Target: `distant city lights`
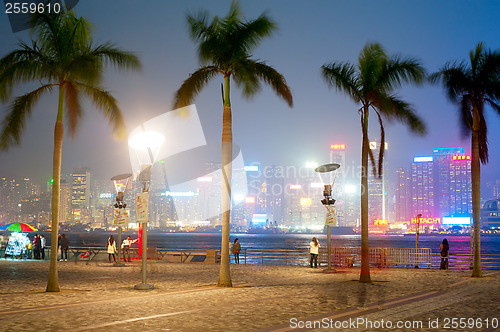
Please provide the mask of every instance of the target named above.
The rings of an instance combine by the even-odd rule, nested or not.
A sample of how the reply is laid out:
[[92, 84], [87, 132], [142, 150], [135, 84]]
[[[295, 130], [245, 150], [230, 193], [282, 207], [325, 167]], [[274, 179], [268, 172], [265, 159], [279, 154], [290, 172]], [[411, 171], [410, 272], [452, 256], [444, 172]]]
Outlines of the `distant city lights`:
[[247, 197], [245, 199], [245, 203], [250, 204], [254, 204], [256, 202], [256, 198], [252, 196]]
[[191, 191], [183, 192], [173, 192], [168, 191], [161, 193], [161, 196], [180, 197], [192, 197], [197, 196], [200, 194]]
[[113, 198], [114, 196], [114, 194], [112, 193], [101, 193], [99, 196], [100, 199], [106, 199]]
[[258, 172], [259, 170], [259, 166], [257, 165], [245, 165], [244, 167], [244, 171], [247, 172]]
[[465, 225], [469, 226], [471, 223], [471, 218], [469, 217], [443, 217], [442, 220], [442, 224], [445, 225]]
[[300, 205], [304, 207], [310, 207], [312, 204], [312, 199], [310, 198], [301, 198], [300, 201]]
[[424, 157], [414, 157], [413, 162], [417, 163], [420, 162], [433, 162], [433, 157], [431, 156], [428, 156]]

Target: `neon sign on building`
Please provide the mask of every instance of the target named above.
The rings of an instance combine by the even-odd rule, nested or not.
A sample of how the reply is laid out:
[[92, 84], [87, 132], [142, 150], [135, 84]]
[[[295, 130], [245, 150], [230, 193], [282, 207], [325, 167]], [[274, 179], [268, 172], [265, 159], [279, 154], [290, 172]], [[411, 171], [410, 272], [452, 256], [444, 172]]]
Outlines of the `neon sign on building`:
[[[439, 218], [428, 217], [426, 218], [419, 218], [419, 223], [422, 224], [433, 224], [431, 225], [441, 224], [441, 219]], [[417, 224], [417, 218], [412, 218], [411, 220], [411, 224]]]
[[467, 155], [468, 156], [463, 155], [465, 156], [453, 156], [453, 161], [462, 160], [470, 160], [471, 158], [471, 157]]
[[383, 219], [375, 219], [374, 222], [374, 226], [386, 226], [388, 225], [388, 221], [387, 219], [381, 220]]
[[331, 147], [332, 150], [345, 150], [345, 144], [332, 144]]

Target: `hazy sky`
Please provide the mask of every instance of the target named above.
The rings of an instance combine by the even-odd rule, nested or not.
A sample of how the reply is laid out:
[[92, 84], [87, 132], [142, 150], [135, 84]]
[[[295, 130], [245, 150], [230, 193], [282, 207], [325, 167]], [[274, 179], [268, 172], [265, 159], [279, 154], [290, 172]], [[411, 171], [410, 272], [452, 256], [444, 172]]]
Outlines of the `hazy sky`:
[[[265, 12], [278, 23], [279, 30], [257, 48], [253, 57], [266, 61], [284, 75], [293, 92], [294, 107], [290, 108], [267, 87], [250, 100], [243, 99], [236, 86], [232, 87], [233, 126], [234, 142], [240, 145], [246, 163], [259, 162], [263, 164], [302, 165], [307, 161], [328, 162], [329, 144], [346, 143], [348, 161], [360, 162], [361, 131], [357, 105], [341, 94], [329, 89], [320, 76], [320, 66], [333, 61], [348, 61], [355, 64], [360, 51], [367, 42], [375, 41], [381, 43], [388, 53], [420, 58], [429, 72], [434, 72], [450, 60], [468, 60], [468, 52], [483, 40], [489, 48], [500, 49], [500, 1], [429, 0], [407, 1], [334, 1], [254, 0], [240, 2], [245, 17], [252, 19]], [[186, 25], [186, 13], [206, 9], [213, 15], [225, 16], [231, 1], [172, 0], [166, 1], [84, 0], [76, 6], [76, 13], [94, 23], [94, 42], [112, 41], [123, 49], [136, 52], [142, 60], [143, 70], [139, 73], [118, 73], [111, 68], [107, 69], [105, 85], [119, 101], [129, 130], [154, 117], [170, 110], [174, 93], [184, 80], [199, 67], [195, 44], [190, 40]], [[429, 129], [425, 137], [413, 136], [402, 124], [386, 122], [386, 138], [391, 147], [387, 157], [391, 169], [409, 166], [413, 156], [431, 155], [433, 147], [462, 146], [470, 154], [470, 138], [461, 137], [458, 124], [457, 107], [449, 102], [440, 86], [427, 86], [419, 88], [405, 88], [400, 91], [401, 98], [412, 103]], [[89, 103], [85, 103], [85, 115], [74, 142], [68, 134], [64, 140], [62, 172], [66, 174], [76, 167], [88, 166], [99, 179], [130, 171], [127, 141], [114, 141], [103, 116]], [[50, 179], [52, 171], [53, 130], [57, 108], [57, 97], [55, 93], [40, 100], [27, 122], [21, 145], [0, 154], [0, 177], [15, 177], [27, 176], [39, 181]], [[196, 99], [196, 105], [207, 141], [219, 141], [221, 136], [222, 110], [220, 88], [221, 78], [215, 78]], [[489, 108], [486, 113], [489, 126], [490, 163], [482, 168], [483, 180], [500, 179], [500, 130], [500, 117]], [[29, 32], [12, 34], [6, 13], [0, 13], [0, 57], [15, 48], [19, 39], [28, 41]], [[376, 118], [371, 118], [370, 139], [379, 138]], [[20, 87], [13, 96], [35, 89], [34, 84]], [[7, 106], [2, 104], [2, 120]]]

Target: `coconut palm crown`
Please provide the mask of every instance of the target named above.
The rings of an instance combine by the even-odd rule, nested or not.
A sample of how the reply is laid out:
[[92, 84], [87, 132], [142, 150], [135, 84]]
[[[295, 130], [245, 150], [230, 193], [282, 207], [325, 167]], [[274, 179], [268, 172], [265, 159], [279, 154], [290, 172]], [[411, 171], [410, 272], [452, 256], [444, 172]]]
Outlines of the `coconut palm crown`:
[[[425, 71], [419, 62], [412, 58], [402, 58], [398, 56], [388, 56], [380, 44], [376, 43], [368, 43], [362, 50], [358, 59], [358, 65], [342, 62], [335, 62], [323, 65], [321, 69], [322, 77], [330, 87], [344, 93], [360, 106], [358, 112], [360, 116], [362, 132], [362, 161], [361, 184], [362, 191], [361, 200], [361, 267], [360, 282], [371, 282], [369, 267], [368, 252], [368, 183], [367, 178], [368, 158], [370, 158], [374, 173], [381, 177], [384, 152], [385, 138], [384, 119], [390, 120], [397, 120], [409, 126], [410, 130], [418, 134], [425, 134], [425, 125], [416, 114], [411, 105], [398, 97], [394, 91], [405, 83], [422, 83], [425, 77]], [[376, 114], [380, 128], [380, 147], [378, 165], [375, 165], [373, 154], [369, 148], [368, 128], [370, 111]]]
[[78, 18], [71, 10], [57, 14], [39, 14], [32, 16], [33, 32], [34, 39], [29, 43], [20, 42], [17, 49], [4, 56], [0, 61], [0, 99], [5, 103], [10, 101], [13, 89], [22, 84], [35, 82], [40, 85], [34, 90], [13, 99], [8, 107], [6, 115], [1, 125], [0, 138], [0, 150], [6, 150], [20, 143], [25, 124], [41, 96], [54, 90], [58, 91], [58, 106], [54, 111], [55, 118], [53, 168], [51, 262], [47, 291], [55, 292], [59, 291], [57, 272], [57, 244], [59, 212], [59, 203], [62, 145], [64, 129], [63, 120], [65, 116], [71, 133], [74, 136], [83, 112], [80, 99], [86, 96], [103, 113], [118, 136], [125, 134], [123, 117], [114, 97], [100, 86], [105, 66], [110, 64], [120, 69], [137, 69], [141, 66], [138, 58], [131, 53], [125, 52], [108, 43], [94, 46], [90, 32], [90, 24], [84, 18]]
[[245, 97], [250, 97], [260, 90], [263, 82], [268, 85], [291, 106], [293, 105], [292, 95], [284, 77], [272, 67], [261, 61], [252, 59], [252, 50], [256, 48], [265, 37], [269, 37], [276, 28], [276, 24], [264, 14], [251, 21], [244, 20], [237, 2], [232, 2], [229, 12], [224, 18], [214, 17], [210, 22], [208, 13], [204, 11], [187, 17], [191, 37], [198, 45], [198, 56], [202, 67], [191, 74], [189, 78], [184, 81], [175, 95], [174, 108], [178, 108], [192, 103], [201, 90], [216, 76], [222, 76], [224, 81], [222, 86], [223, 118], [222, 147], [222, 169], [223, 173], [222, 190], [222, 220], [221, 263], [218, 285], [222, 287], [232, 287], [229, 266], [229, 231], [230, 213], [232, 144], [232, 114], [230, 98], [230, 87], [231, 79], [241, 88]]
[[471, 169], [474, 248], [474, 261], [472, 277], [481, 277], [480, 234], [480, 163], [486, 164], [489, 159], [487, 133], [487, 126], [484, 113], [485, 107], [489, 106], [500, 115], [500, 51], [486, 50], [484, 43], [480, 42], [475, 49], [470, 51], [469, 56], [470, 63], [462, 62], [449, 62], [437, 72], [428, 77], [432, 83], [442, 82], [444, 86], [450, 101], [458, 105], [460, 124], [463, 135], [471, 135]]

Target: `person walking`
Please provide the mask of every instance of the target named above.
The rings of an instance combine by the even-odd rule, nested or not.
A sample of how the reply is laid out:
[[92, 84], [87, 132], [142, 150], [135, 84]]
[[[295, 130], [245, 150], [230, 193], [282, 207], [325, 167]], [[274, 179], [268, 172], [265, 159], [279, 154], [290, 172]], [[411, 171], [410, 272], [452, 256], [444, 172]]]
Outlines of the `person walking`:
[[41, 255], [41, 259], [44, 260], [45, 258], [45, 252], [46, 240], [44, 236], [45, 235], [40, 235], [41, 246], [40, 251]]
[[61, 257], [61, 261], [67, 261], [68, 256], [69, 242], [65, 235], [66, 234], [62, 234], [60, 239]]
[[238, 241], [238, 238], [237, 237], [234, 241], [232, 248], [232, 252], [234, 256], [235, 262], [237, 264], [239, 264], [239, 256], [241, 249], [241, 245]]
[[[123, 254], [123, 259], [124, 263], [126, 261], [130, 262], [131, 261], [129, 252], [130, 246], [134, 243], [138, 241], [138, 239], [133, 240], [132, 241], [130, 236], [129, 236], [124, 240], [123, 241], [121, 247]], [[128, 260], [127, 261], [126, 256], [128, 256]]]
[[115, 263], [117, 262], [116, 259], [115, 255], [116, 251], [116, 244], [113, 235], [110, 235], [110, 236], [107, 243], [107, 250], [109, 259], [109, 263], [111, 263], [111, 258], [112, 256]]
[[440, 254], [441, 260], [440, 269], [446, 269], [448, 268], [449, 252], [449, 245], [447, 240], [446, 237], [440, 245]]
[[36, 234], [33, 241], [33, 253], [34, 259], [40, 260], [40, 254], [41, 244], [40, 235], [38, 234]]
[[320, 247], [318, 240], [314, 237], [313, 237], [311, 242], [310, 243], [309, 254], [310, 252], [310, 267], [313, 268], [313, 262], [314, 264], [314, 268], [317, 268], [318, 264], [319, 247]]

